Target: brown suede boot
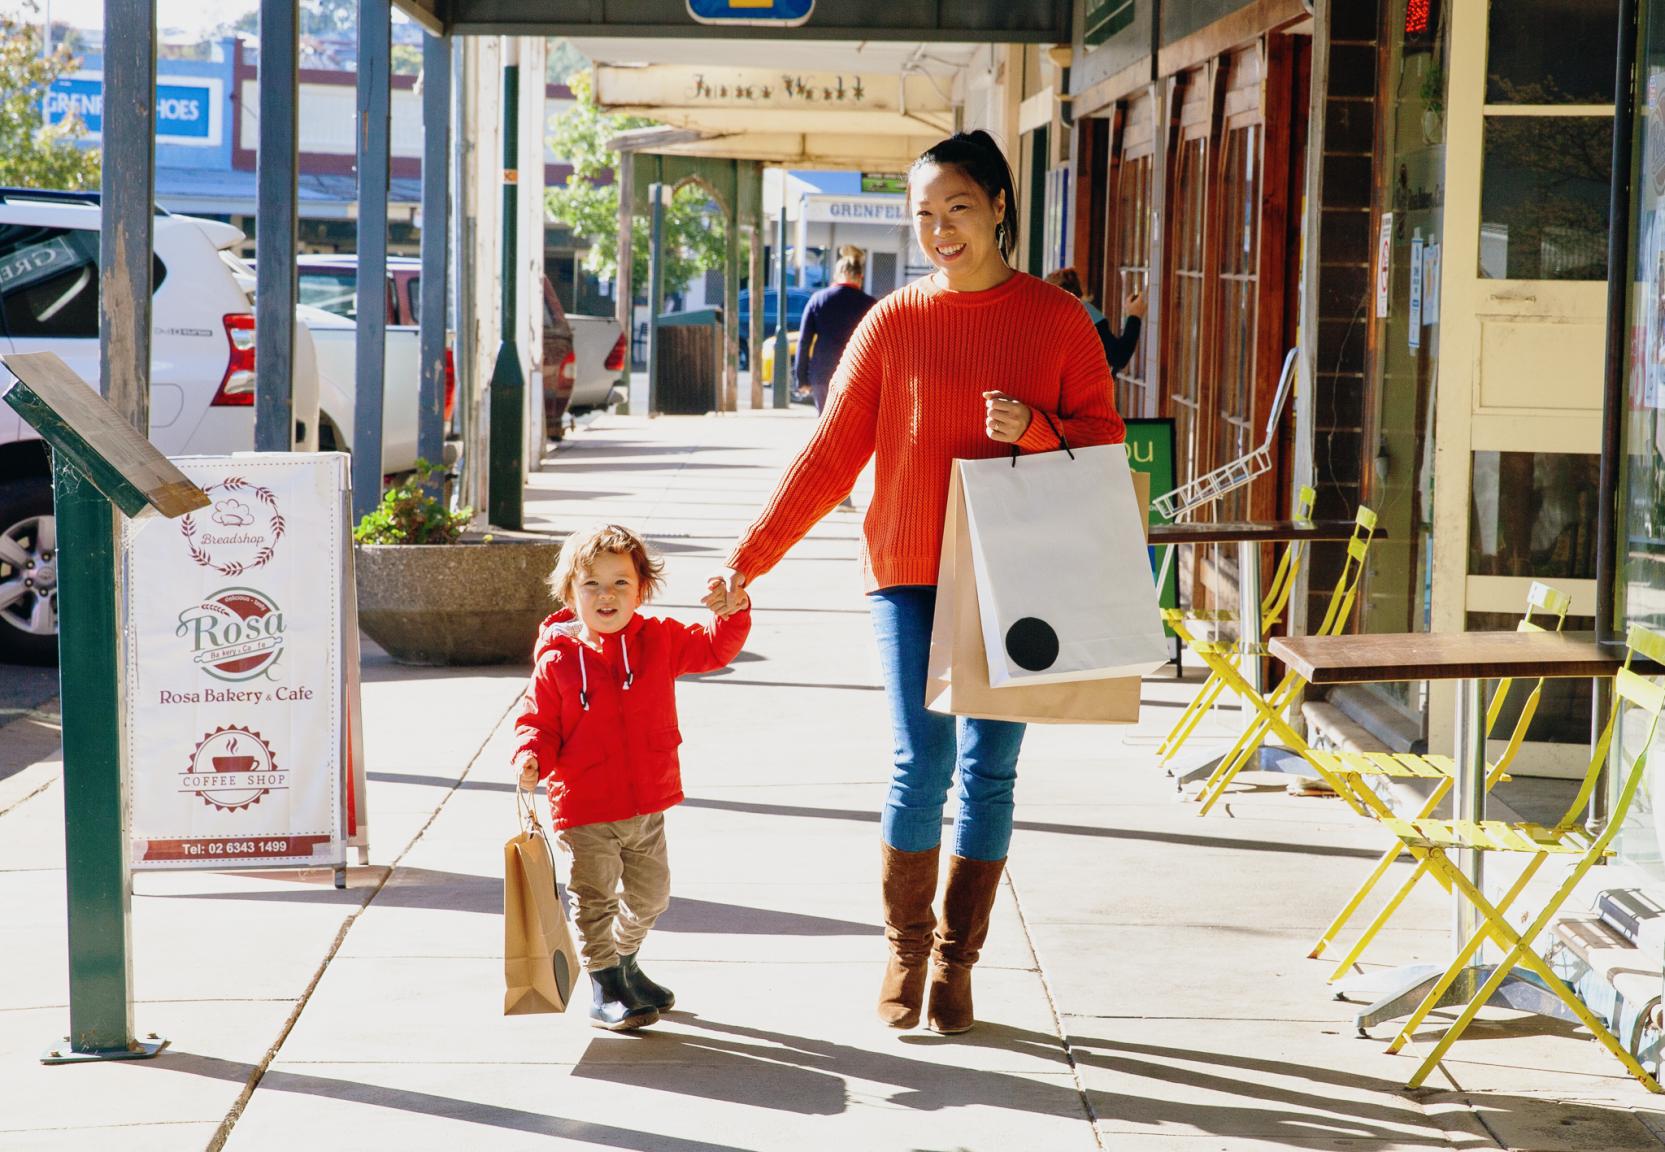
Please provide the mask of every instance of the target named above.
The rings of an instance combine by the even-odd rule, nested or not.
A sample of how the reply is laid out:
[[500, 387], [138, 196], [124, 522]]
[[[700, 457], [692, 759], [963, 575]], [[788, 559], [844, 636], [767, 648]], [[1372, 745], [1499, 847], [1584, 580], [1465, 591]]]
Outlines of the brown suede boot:
[[912, 1028], [919, 1022], [935, 922], [933, 907], [938, 877], [939, 847], [917, 852], [903, 852], [881, 842], [884, 916], [890, 953], [880, 992], [877, 1015], [887, 1024], [896, 1028]]
[[954, 856], [950, 859], [942, 919], [937, 929], [928, 1003], [928, 1027], [946, 1035], [968, 1031], [974, 1023], [971, 972], [987, 934], [990, 915], [1006, 860], [984, 861]]

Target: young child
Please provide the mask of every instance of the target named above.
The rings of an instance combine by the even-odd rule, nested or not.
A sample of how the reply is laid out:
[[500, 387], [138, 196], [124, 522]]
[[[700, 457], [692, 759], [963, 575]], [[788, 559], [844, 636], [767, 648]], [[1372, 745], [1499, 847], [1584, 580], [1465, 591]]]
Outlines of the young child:
[[591, 1024], [614, 1031], [648, 1026], [675, 1003], [672, 992], [648, 978], [637, 964], [637, 949], [670, 900], [663, 812], [683, 799], [677, 748], [681, 740], [674, 697], [675, 677], [723, 668], [738, 654], [750, 628], [749, 601], [742, 591], [736, 601], [715, 579], [703, 601], [716, 615], [703, 626], [639, 616], [637, 612], [662, 586], [662, 565], [633, 532], [616, 524], [569, 536], [548, 582], [564, 608], [544, 621], [534, 652], [535, 666], [516, 721], [519, 787], [528, 792], [545, 779], [557, 840], [572, 858], [567, 886], [584, 965], [592, 981]]

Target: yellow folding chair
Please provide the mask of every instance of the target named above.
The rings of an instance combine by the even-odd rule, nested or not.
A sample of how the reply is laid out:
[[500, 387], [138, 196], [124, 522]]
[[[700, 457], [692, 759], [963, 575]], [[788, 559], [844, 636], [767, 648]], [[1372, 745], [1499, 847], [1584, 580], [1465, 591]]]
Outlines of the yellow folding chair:
[[[1606, 857], [1642, 781], [1649, 754], [1665, 704], [1665, 688], [1630, 670], [1635, 656], [1665, 664], [1665, 636], [1639, 626], [1630, 627], [1625, 663], [1614, 679], [1613, 704], [1577, 797], [1558, 823], [1549, 829], [1535, 823], [1488, 820], [1383, 820], [1405, 848], [1422, 856], [1431, 870], [1470, 903], [1484, 920], [1404, 1025], [1387, 1051], [1396, 1052], [1405, 1045], [1488, 938], [1509, 950], [1408, 1081], [1409, 1088], [1419, 1086], [1516, 967], [1526, 969], [1531, 978], [1558, 997], [1591, 1032], [1650, 1092], [1661, 1092], [1661, 1086], [1579, 998], [1562, 981], [1531, 944], [1557, 915], [1562, 904], [1592, 867]], [[1603, 831], [1593, 838], [1581, 828], [1581, 819], [1606, 764], [1618, 717], [1628, 703], [1646, 726]], [[1495, 907], [1449, 857], [1451, 850], [1524, 853], [1532, 858]], [[1553, 855], [1574, 860], [1567, 877], [1523, 930], [1517, 931], [1507, 918], [1511, 906], [1541, 866]]]
[[[1307, 684], [1291, 670], [1268, 696], [1262, 696], [1243, 678], [1233, 660], [1234, 646], [1220, 641], [1196, 641], [1186, 635], [1186, 642], [1206, 665], [1259, 716], [1249, 724], [1204, 783], [1197, 797], [1201, 800], [1199, 815], [1206, 815], [1241, 771], [1254, 761], [1267, 736], [1275, 732], [1293, 750], [1303, 755], [1330, 787], [1334, 789], [1358, 812], [1367, 809], [1345, 786], [1337, 787], [1338, 778], [1327, 765], [1315, 762], [1306, 743], [1282, 719], [1293, 708]], [[1335, 585], [1323, 620], [1313, 634], [1322, 636], [1339, 634], [1349, 619], [1377, 521], [1376, 513], [1362, 505], [1356, 514], [1353, 534], [1348, 543], [1343, 569]]]
[[[1413, 819], [1429, 818], [1455, 782], [1455, 764], [1450, 756], [1378, 753], [1313, 752], [1314, 757], [1326, 760], [1334, 773], [1341, 775], [1432, 779], [1438, 781], [1427, 800]], [[1423, 860], [1386, 903], [1328, 978], [1332, 981], [1343, 978], [1428, 870], [1427, 864]], [[1385, 853], [1319, 938], [1308, 957], [1319, 958], [1405, 848], [1396, 841]], [[1544, 680], [1539, 678], [1526, 698], [1501, 757], [1488, 770], [1484, 786], [1488, 790], [1507, 778], [1507, 770], [1520, 749], [1540, 703]], [[1545, 631], [1544, 626], [1534, 619], [1534, 612], [1551, 616], [1554, 631], [1560, 631], [1570, 605], [1570, 595], [1536, 581], [1530, 587], [1525, 615], [1517, 625], [1517, 631]], [[1506, 678], [1499, 683], [1486, 715], [1486, 731], [1493, 732], [1514, 682]]]
[[[1305, 541], [1293, 541], [1286, 547], [1260, 606], [1262, 636], [1266, 636], [1281, 619], [1293, 591], [1306, 548]], [[1204, 715], [1215, 704], [1225, 688], [1224, 680], [1211, 671], [1201, 690], [1191, 701], [1157, 751], [1158, 766], [1165, 766], [1194, 732]], [[1163, 619], [1185, 643], [1185, 625], [1202, 622], [1214, 625], [1237, 620], [1238, 613], [1228, 610], [1175, 609], [1163, 609]], [[1314, 488], [1303, 486], [1298, 490], [1292, 518], [1299, 522], [1310, 520], [1316, 499]], [[1232, 661], [1235, 667], [1239, 662], [1240, 654], [1233, 653]]]

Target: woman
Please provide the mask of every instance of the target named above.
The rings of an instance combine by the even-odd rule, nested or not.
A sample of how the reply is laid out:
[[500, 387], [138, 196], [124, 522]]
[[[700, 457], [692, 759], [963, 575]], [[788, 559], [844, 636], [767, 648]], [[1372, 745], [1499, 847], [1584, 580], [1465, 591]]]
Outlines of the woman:
[[808, 302], [802, 315], [795, 368], [797, 386], [812, 393], [817, 413], [824, 411], [830, 383], [849, 338], [876, 301], [863, 290], [865, 254], [859, 247], [847, 245], [840, 248], [832, 285], [815, 293]]
[[1061, 287], [1079, 299], [1086, 310], [1099, 336], [1112, 373], [1119, 373], [1131, 359], [1136, 348], [1146, 310], [1146, 301], [1142, 292], [1135, 290], [1128, 293], [1122, 298], [1123, 331], [1118, 335], [1113, 331], [1108, 318], [1086, 296], [1079, 275], [1074, 267], [1066, 267], [1047, 274], [1047, 282]]
[[[875, 458], [875, 494], [864, 523], [864, 563], [896, 746], [894, 773], [881, 820], [884, 917], [891, 954], [880, 990], [879, 1015], [893, 1027], [917, 1025], [930, 976], [928, 1024], [939, 1033], [963, 1032], [974, 1024], [970, 972], [981, 949], [1011, 836], [1014, 780], [1024, 725], [931, 714], [922, 706], [951, 461], [1058, 449], [1061, 435], [1073, 446], [1121, 442], [1124, 428], [1113, 407], [1106, 360], [1086, 313], [1071, 295], [1010, 267], [1019, 220], [1010, 169], [992, 138], [980, 131], [950, 137], [922, 154], [910, 168], [908, 198], [916, 239], [935, 272], [881, 299], [856, 328], [833, 380], [828, 405], [810, 440], [733, 552], [725, 576], [731, 594], [769, 571], [792, 545], [849, 493], [868, 458]], [[946, 790], [957, 773], [959, 801], [941, 923], [933, 914]]]

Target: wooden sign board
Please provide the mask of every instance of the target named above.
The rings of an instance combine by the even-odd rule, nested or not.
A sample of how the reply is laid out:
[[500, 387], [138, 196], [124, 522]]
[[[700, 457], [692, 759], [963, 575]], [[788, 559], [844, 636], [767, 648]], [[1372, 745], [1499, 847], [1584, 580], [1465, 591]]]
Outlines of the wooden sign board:
[[134, 519], [152, 509], [171, 519], [208, 505], [211, 500], [54, 352], [6, 354], [0, 361], [15, 379], [0, 383], [0, 395], [56, 451], [63, 455], [127, 516]]

